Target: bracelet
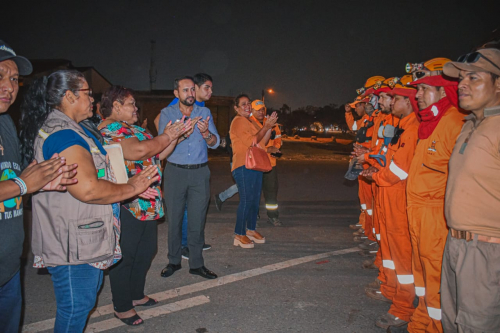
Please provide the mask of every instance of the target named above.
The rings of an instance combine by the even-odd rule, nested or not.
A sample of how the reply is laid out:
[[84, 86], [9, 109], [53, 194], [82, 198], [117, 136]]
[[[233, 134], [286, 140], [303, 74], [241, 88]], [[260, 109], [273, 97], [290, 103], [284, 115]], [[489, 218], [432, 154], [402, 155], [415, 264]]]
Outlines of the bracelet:
[[21, 178], [17, 177], [10, 179], [11, 180], [15, 182], [19, 187], [21, 192], [20, 194], [21, 196], [26, 194], [27, 192], [27, 187], [25, 183]]

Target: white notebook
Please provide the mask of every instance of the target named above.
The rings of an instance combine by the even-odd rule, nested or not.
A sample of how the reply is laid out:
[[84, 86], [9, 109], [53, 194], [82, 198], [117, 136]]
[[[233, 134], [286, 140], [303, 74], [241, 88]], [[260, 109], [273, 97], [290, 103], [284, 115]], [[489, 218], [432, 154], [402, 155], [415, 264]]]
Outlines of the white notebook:
[[128, 182], [128, 176], [125, 165], [124, 160], [123, 153], [121, 145], [117, 143], [118, 144], [104, 145], [104, 147], [109, 157], [111, 166], [118, 184], [124, 184]]

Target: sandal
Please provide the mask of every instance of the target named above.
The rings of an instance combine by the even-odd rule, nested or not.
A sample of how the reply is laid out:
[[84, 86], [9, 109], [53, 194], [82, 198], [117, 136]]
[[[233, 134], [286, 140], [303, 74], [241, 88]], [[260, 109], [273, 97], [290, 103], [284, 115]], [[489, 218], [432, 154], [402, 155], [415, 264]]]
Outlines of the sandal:
[[[143, 324], [144, 322], [141, 317], [137, 314], [133, 315], [135, 316], [124, 318], [119, 318], [114, 312], [114, 317], [118, 319], [127, 325], [132, 326], [137, 326]], [[137, 324], [134, 324], [135, 321], [139, 320], [140, 318], [141, 322]]]
[[150, 306], [155, 305], [159, 302], [158, 301], [152, 298], [148, 298], [150, 299], [146, 302], [141, 304], [134, 305], [137, 306]]

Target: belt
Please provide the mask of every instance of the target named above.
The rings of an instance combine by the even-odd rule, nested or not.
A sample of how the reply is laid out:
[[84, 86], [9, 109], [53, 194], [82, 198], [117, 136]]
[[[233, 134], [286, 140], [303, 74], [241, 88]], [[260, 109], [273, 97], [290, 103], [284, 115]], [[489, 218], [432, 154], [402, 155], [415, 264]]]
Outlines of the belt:
[[[460, 239], [464, 239], [468, 242], [472, 240], [473, 240], [475, 234], [472, 233], [467, 231], [461, 231], [450, 228], [450, 233], [453, 238]], [[488, 236], [478, 235], [478, 241], [490, 243], [495, 243], [500, 244], [500, 238], [492, 237]]]
[[182, 165], [169, 162], [167, 163], [177, 167], [185, 169], [197, 169], [205, 166], [208, 165], [208, 162], [203, 163], [199, 164], [190, 164]]

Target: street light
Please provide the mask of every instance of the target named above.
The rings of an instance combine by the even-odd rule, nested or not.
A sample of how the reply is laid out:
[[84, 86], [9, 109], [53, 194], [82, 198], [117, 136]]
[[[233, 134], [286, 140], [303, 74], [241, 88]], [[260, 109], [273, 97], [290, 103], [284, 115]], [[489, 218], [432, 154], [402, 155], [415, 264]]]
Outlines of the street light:
[[[261, 99], [264, 103], [265, 95], [265, 91], [266, 90], [262, 89], [262, 97]], [[274, 92], [274, 90], [273, 89], [269, 89], [266, 91], [270, 94], [273, 94]]]

